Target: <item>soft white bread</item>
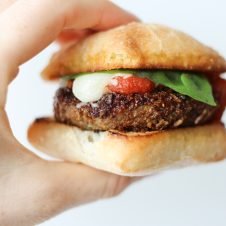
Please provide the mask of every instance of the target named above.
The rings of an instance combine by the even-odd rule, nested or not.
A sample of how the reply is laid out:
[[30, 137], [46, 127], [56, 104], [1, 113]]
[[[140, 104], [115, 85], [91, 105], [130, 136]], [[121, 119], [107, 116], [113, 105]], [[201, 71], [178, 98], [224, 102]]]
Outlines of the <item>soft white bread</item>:
[[53, 56], [49, 64], [43, 72], [43, 77], [48, 80], [75, 73], [117, 69], [119, 68], [136, 69], [161, 69], [184, 70], [188, 70], [208, 72], [221, 72], [226, 71], [226, 62], [216, 51], [202, 44], [185, 33], [160, 25], [138, 23], [133, 23], [122, 26], [106, 31], [97, 33], [86, 38], [66, 48], [62, 49]]
[[93, 167], [121, 175], [132, 176], [139, 176], [149, 174], [164, 168], [168, 168], [177, 165], [188, 165], [199, 162], [212, 162], [224, 159], [226, 156], [226, 131], [224, 127], [221, 123], [217, 123], [191, 128], [186, 128], [176, 129], [158, 132], [136, 133], [123, 133], [115, 131], [98, 132], [88, 131], [84, 131], [78, 128], [58, 123], [51, 119], [37, 119], [30, 127], [28, 133], [28, 138], [32, 145], [44, 152], [52, 156], [65, 160], [84, 163]]

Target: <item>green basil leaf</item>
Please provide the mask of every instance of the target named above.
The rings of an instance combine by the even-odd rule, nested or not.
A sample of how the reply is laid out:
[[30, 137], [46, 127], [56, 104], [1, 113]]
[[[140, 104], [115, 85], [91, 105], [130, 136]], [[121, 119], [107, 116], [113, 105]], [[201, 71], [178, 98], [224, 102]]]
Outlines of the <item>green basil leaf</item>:
[[161, 71], [153, 71], [155, 72], [150, 72], [147, 77], [157, 84], [161, 84], [168, 87], [172, 89], [175, 89], [175, 87], [178, 91], [179, 93], [182, 89], [183, 91], [184, 86], [181, 80], [181, 78], [180, 73], [176, 72], [172, 72], [170, 71], [166, 73], [167, 72]]
[[140, 74], [143, 78], [143, 76], [147, 77], [157, 84], [160, 84], [170, 88], [175, 91], [184, 95], [190, 96], [192, 98], [201, 102], [208, 104], [212, 106], [216, 106], [216, 103], [213, 96], [211, 86], [209, 82], [205, 76], [198, 74], [185, 73], [181, 72], [165, 71], [155, 71], [153, 72], [145, 72], [138, 73], [138, 75]]
[[[190, 95], [192, 98], [197, 100], [208, 104], [213, 106], [217, 106], [216, 105], [212, 92], [212, 88], [209, 82], [204, 76], [191, 74], [187, 74], [183, 73], [181, 76], [181, 79], [183, 83], [186, 88], [190, 93]], [[187, 95], [189, 95], [188, 93]]]

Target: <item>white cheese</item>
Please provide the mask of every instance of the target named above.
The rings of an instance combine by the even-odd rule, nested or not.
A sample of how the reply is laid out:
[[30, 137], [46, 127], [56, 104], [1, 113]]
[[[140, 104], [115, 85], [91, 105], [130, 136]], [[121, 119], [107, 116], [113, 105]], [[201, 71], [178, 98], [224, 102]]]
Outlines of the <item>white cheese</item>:
[[94, 73], [90, 74], [85, 74], [76, 78], [73, 83], [72, 91], [76, 98], [83, 102], [91, 102], [99, 100], [103, 95], [105, 92], [105, 88], [109, 83], [113, 76], [112, 74], [102, 73]]
[[103, 95], [106, 91], [106, 86], [110, 83], [116, 86], [118, 83], [118, 81], [111, 78], [113, 78], [119, 76], [125, 77], [126, 78], [132, 75], [124, 73], [116, 73], [116, 74], [96, 72], [97, 73], [85, 74], [79, 76], [74, 80], [73, 84], [72, 91], [75, 97], [79, 99], [80, 101], [85, 103], [89, 102], [93, 102], [99, 100]]

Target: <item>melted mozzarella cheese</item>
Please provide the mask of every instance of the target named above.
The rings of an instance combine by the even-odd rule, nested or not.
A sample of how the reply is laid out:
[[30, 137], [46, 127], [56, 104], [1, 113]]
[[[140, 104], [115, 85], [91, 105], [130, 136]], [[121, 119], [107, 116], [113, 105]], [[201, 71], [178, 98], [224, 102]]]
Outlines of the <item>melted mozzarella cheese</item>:
[[[112, 78], [119, 76], [126, 77], [131, 76], [131, 75], [124, 73], [116, 73], [116, 74], [96, 72], [97, 73], [85, 74], [84, 74], [76, 78], [73, 83], [72, 90], [74, 96], [82, 102], [93, 102], [99, 100], [103, 95], [106, 91], [106, 86], [111, 82], [115, 83], [118, 80], [112, 80]], [[118, 84], [113, 84], [116, 85]]]
[[73, 83], [72, 91], [76, 98], [83, 102], [91, 102], [99, 100], [103, 95], [105, 92], [105, 88], [109, 83], [114, 75], [105, 73], [93, 73], [91, 74], [85, 74], [76, 78]]

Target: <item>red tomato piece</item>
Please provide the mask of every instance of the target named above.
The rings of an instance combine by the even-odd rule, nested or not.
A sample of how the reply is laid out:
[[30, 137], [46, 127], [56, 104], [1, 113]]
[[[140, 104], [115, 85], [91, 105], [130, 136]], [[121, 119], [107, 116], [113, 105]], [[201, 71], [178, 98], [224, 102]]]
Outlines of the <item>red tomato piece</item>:
[[148, 92], [154, 89], [154, 84], [151, 80], [147, 78], [143, 78], [131, 75], [132, 76], [118, 76], [113, 78], [110, 83], [107, 87], [111, 92], [119, 93], [123, 94], [142, 93]]

